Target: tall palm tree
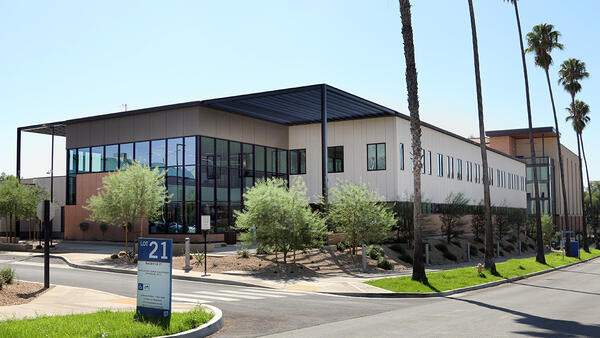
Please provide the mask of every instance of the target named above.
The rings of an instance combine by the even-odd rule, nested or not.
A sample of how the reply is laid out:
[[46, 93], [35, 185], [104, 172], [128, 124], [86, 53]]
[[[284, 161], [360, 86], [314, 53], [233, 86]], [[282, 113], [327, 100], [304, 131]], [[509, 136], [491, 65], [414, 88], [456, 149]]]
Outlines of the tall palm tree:
[[[414, 51], [413, 34], [411, 18], [411, 5], [409, 0], [399, 0], [401, 20], [402, 22], [402, 33], [404, 44], [404, 52], [406, 67], [406, 72], [405, 76], [407, 85], [408, 107], [410, 114], [410, 126], [412, 141], [412, 154], [421, 154], [421, 130], [419, 112], [418, 87], [418, 83]], [[417, 156], [413, 156], [413, 181], [414, 191], [413, 189], [414, 246], [412, 280], [418, 281], [424, 283], [428, 282], [425, 270], [424, 264], [422, 236], [422, 225], [423, 221], [422, 212], [421, 183], [421, 159]]]
[[[530, 149], [530, 154], [533, 166], [535, 163], [535, 157], [536, 159], [533, 133], [529, 86], [528, 81], [528, 77], [524, 46], [523, 44], [522, 33], [518, 9], [517, 0], [506, 0], [514, 5], [515, 12], [518, 29], [524, 77], [525, 84], [528, 125]], [[545, 265], [545, 260], [543, 240], [541, 218], [541, 209], [539, 195], [539, 190], [537, 170], [533, 170], [534, 193], [536, 213], [535, 212], [536, 228], [536, 242], [537, 246], [536, 261]]]
[[487, 149], [485, 139], [485, 135], [484, 118], [482, 96], [480, 73], [479, 66], [478, 45], [475, 19], [472, 0], [468, 0], [472, 35], [472, 39], [474, 59], [474, 65], [477, 97], [480, 140], [480, 146], [482, 163], [484, 186], [484, 201], [485, 233], [485, 243], [484, 268], [489, 269], [492, 274], [497, 274], [494, 255], [493, 234], [491, 218], [491, 202], [489, 186], [489, 174], [487, 156]]
[[[535, 53], [535, 64], [544, 69], [546, 76], [552, 107], [557, 137], [557, 148], [559, 160], [559, 166], [561, 175], [560, 179], [562, 191], [562, 196], [564, 212], [564, 223], [566, 231], [570, 229], [569, 223], [567, 197], [565, 185], [564, 169], [560, 139], [560, 134], [558, 122], [549, 73], [549, 68], [553, 61], [550, 53], [554, 48], [563, 49], [563, 45], [557, 41], [560, 35], [559, 31], [555, 31], [553, 25], [549, 24], [540, 24], [533, 27], [533, 31], [527, 34], [528, 47], [526, 51]], [[566, 252], [567, 256], [573, 256], [570, 249], [570, 236], [568, 232], [566, 238], [567, 243], [566, 248]]]
[[[583, 172], [580, 146], [581, 132], [583, 128], [581, 118], [582, 117], [577, 114], [588, 105], [578, 100], [579, 104], [576, 103], [575, 96], [581, 89], [580, 79], [589, 77], [589, 74], [586, 70], [585, 63], [575, 58], [571, 58], [562, 62], [559, 72], [559, 84], [562, 84], [564, 89], [570, 94], [572, 99], [570, 107], [567, 108], [570, 114], [566, 119], [571, 119], [577, 135], [578, 149], [578, 156], [580, 172], [580, 183], [582, 199], [583, 221], [583, 237], [585, 238], [583, 247], [585, 252], [589, 252], [589, 248], [587, 240], [587, 229], [584, 204], [584, 200], [585, 194], [583, 180]], [[589, 113], [589, 105], [587, 109]]]
[[[590, 116], [587, 116], [590, 110], [588, 105], [584, 102], [579, 100], [574, 100], [568, 108], [566, 108], [570, 115], [566, 117], [566, 121], [571, 121], [574, 129], [577, 135], [579, 165], [581, 170], [580, 182], [582, 198], [582, 209], [584, 206], [585, 193], [583, 183], [583, 173], [581, 156], [582, 142], [582, 131], [590, 120]], [[583, 231], [584, 243], [583, 247], [586, 252], [589, 252], [589, 247], [587, 239], [588, 236], [587, 231], [587, 226], [585, 223], [585, 213], [583, 219]], [[590, 201], [592, 201], [591, 189], [590, 191]], [[589, 185], [589, 173], [588, 175], [588, 187]], [[586, 166], [586, 172], [587, 170], [587, 164]]]

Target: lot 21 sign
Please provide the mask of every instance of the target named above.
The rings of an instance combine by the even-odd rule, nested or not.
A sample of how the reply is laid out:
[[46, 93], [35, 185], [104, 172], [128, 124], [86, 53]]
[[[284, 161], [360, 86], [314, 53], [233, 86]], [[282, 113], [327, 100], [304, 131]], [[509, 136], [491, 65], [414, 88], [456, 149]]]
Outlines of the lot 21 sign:
[[172, 270], [172, 240], [168, 239], [144, 238], [138, 238], [138, 245], [137, 310], [138, 315], [149, 315], [164, 318], [171, 318], [171, 312]]

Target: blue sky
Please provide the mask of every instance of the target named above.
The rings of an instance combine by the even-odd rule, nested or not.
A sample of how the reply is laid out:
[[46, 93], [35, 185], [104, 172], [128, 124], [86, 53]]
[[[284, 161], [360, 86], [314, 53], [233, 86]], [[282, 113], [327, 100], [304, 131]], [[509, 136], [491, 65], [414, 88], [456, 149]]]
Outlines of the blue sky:
[[[317, 83], [327, 83], [407, 114], [403, 50], [398, 2], [393, 0], [363, 1], [124, 1], [83, 2], [79, 1], [0, 1], [0, 100], [2, 156], [0, 160], [0, 172], [15, 173], [16, 128], [20, 126], [120, 111], [124, 103], [131, 109]], [[467, 137], [477, 135], [477, 115], [470, 26], [467, 1], [413, 0], [413, 21], [422, 120]], [[557, 84], [557, 69], [565, 58], [575, 57], [585, 61], [591, 77], [583, 81], [583, 89], [578, 98], [590, 104], [592, 122], [584, 134], [592, 179], [599, 179], [600, 158], [594, 150], [600, 148], [599, 128], [595, 115], [600, 99], [595, 93], [600, 92], [600, 46], [598, 42], [600, 2], [593, 0], [566, 1], [556, 0], [530, 0], [519, 2], [523, 32], [542, 22], [552, 23], [561, 32], [565, 50], [553, 53], [555, 61], [551, 75], [564, 143], [576, 153], [576, 140], [571, 126], [563, 121], [570, 98]], [[474, 1], [478, 31], [486, 129], [522, 128], [527, 126], [522, 71], [514, 12], [509, 4], [500, 0]], [[44, 176], [49, 167], [49, 137], [26, 133], [23, 140], [23, 177]], [[550, 101], [543, 71], [533, 66], [533, 56], [527, 56], [535, 126], [553, 125]], [[64, 174], [64, 140], [57, 137], [56, 173]]]

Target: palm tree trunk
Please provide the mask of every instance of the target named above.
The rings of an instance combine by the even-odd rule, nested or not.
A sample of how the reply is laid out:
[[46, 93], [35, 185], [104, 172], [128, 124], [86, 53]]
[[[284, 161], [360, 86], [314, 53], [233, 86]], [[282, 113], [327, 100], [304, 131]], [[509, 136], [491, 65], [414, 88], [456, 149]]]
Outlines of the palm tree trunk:
[[[561, 177], [562, 199], [563, 199], [564, 217], [565, 222], [564, 225], [566, 230], [570, 230], [568, 211], [567, 195], [565, 185], [564, 169], [560, 139], [560, 134], [557, 116], [553, 96], [549, 74], [548, 68], [545, 68], [546, 77], [552, 106], [556, 132], [557, 134], [557, 148], [559, 160], [559, 165]], [[575, 254], [571, 252], [570, 241], [570, 233], [567, 233], [566, 238], [566, 256], [572, 256]]]
[[[410, 127], [412, 139], [412, 150], [413, 154], [421, 154], [421, 132], [419, 112], [418, 89], [418, 83], [414, 50], [413, 35], [411, 15], [411, 5], [409, 0], [399, 0], [401, 20], [402, 22], [402, 33], [404, 44], [404, 52], [406, 68], [406, 72], [405, 76], [407, 85], [408, 106], [410, 114]], [[424, 283], [428, 283], [424, 265], [424, 253], [422, 239], [422, 211], [421, 188], [421, 161], [419, 157], [413, 155], [413, 194], [414, 244], [413, 263], [412, 280], [418, 281]]]
[[584, 239], [583, 248], [585, 252], [589, 253], [589, 249], [587, 237], [588, 233], [587, 232], [587, 227], [585, 213], [585, 205], [584, 201], [585, 197], [585, 193], [583, 179], [583, 171], [581, 154], [580, 147], [580, 142], [581, 134], [578, 133], [577, 136], [578, 153], [578, 157], [580, 172], [580, 182], [581, 192], [582, 212], [583, 218], [582, 216], [583, 234]]
[[534, 192], [536, 215], [535, 213], [536, 225], [536, 242], [537, 246], [536, 257], [536, 261], [545, 265], [544, 245], [543, 240], [541, 220], [541, 207], [539, 197], [539, 187], [536, 166], [535, 168], [536, 161], [535, 148], [533, 135], [532, 118], [528, 77], [525, 54], [522, 37], [522, 32], [520, 23], [520, 19], [518, 11], [517, 1], [513, 1], [519, 33], [519, 38], [524, 76], [526, 95], [526, 99], [528, 119], [528, 125], [530, 149], [531, 162], [533, 165], [533, 172]]
[[[589, 177], [586, 155], [585, 154], [584, 145], [582, 135], [581, 133], [580, 136], [581, 150], [582, 152], [585, 166], [587, 182], [590, 200], [590, 212], [593, 218], [593, 205], [592, 192]], [[594, 229], [596, 229], [595, 234], [596, 245], [596, 249], [600, 249], [598, 245], [598, 239], [597, 228]]]
[[487, 155], [487, 147], [485, 141], [485, 136], [484, 117], [481, 85], [479, 64], [478, 47], [475, 18], [474, 13], [472, 0], [468, 0], [472, 35], [475, 74], [477, 97], [480, 140], [480, 147], [481, 153], [484, 187], [484, 200], [485, 232], [485, 241], [484, 268], [489, 270], [493, 274], [497, 274], [495, 263], [493, 240], [493, 234], [491, 216], [491, 200], [489, 186], [489, 175]]

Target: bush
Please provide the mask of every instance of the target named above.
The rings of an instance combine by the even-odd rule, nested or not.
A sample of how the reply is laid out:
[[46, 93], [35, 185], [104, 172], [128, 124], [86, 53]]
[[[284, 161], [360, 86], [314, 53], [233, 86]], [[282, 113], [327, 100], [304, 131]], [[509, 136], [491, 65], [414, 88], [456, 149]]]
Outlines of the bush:
[[381, 257], [384, 257], [385, 255], [384, 249], [381, 246], [377, 245], [370, 245], [367, 249], [367, 250], [366, 254], [372, 259], [377, 260]]
[[90, 225], [89, 223], [85, 222], [81, 222], [79, 225], [79, 226], [81, 230], [81, 231], [85, 232], [89, 229]]
[[509, 243], [514, 244], [516, 243], [516, 238], [514, 235], [512, 236], [508, 239], [507, 240]]
[[448, 251], [444, 252], [443, 253], [443, 257], [444, 257], [449, 260], [455, 261], [455, 262], [457, 261], [457, 257], [455, 255]]
[[271, 247], [264, 245], [259, 245], [256, 252], [257, 255], [268, 255], [273, 254], [273, 251]]
[[248, 249], [244, 248], [243, 249], [237, 250], [237, 253], [240, 258], [249, 258], [249, 253]]
[[471, 247], [470, 245], [470, 254], [471, 256], [475, 257], [479, 254], [478, 253], [477, 247], [476, 247], [472, 245]]
[[455, 194], [451, 193], [446, 197], [445, 202], [441, 208], [441, 212], [440, 219], [442, 223], [441, 228], [441, 233], [445, 236], [448, 243], [453, 239], [464, 233], [464, 227], [466, 223], [462, 218], [467, 212], [469, 200], [461, 193]]
[[[197, 265], [202, 265], [204, 260], [204, 256], [205, 254], [201, 252], [197, 252], [192, 254], [191, 254], [195, 260], [195, 262], [193, 262]], [[213, 266], [216, 266], [214, 264], [213, 262]]]
[[118, 257], [123, 257], [127, 255], [127, 252], [123, 251], [121, 251], [118, 253]]
[[111, 254], [110, 258], [113, 259], [117, 259], [119, 257], [117, 253], [112, 253], [114, 254]]
[[380, 257], [378, 260], [377, 265], [377, 267], [381, 268], [385, 270], [392, 270], [393, 268], [393, 264], [390, 262], [384, 257]]
[[14, 269], [8, 268], [4, 268], [0, 270], [0, 280], [2, 283], [3, 284], [10, 284], [12, 283], [15, 276], [15, 272]]
[[219, 245], [222, 247], [226, 247], [227, 245], [227, 243], [224, 243], [224, 242]]
[[338, 251], [342, 252], [346, 250], [347, 246], [345, 242], [341, 241], [337, 243], [336, 246], [337, 251]]

